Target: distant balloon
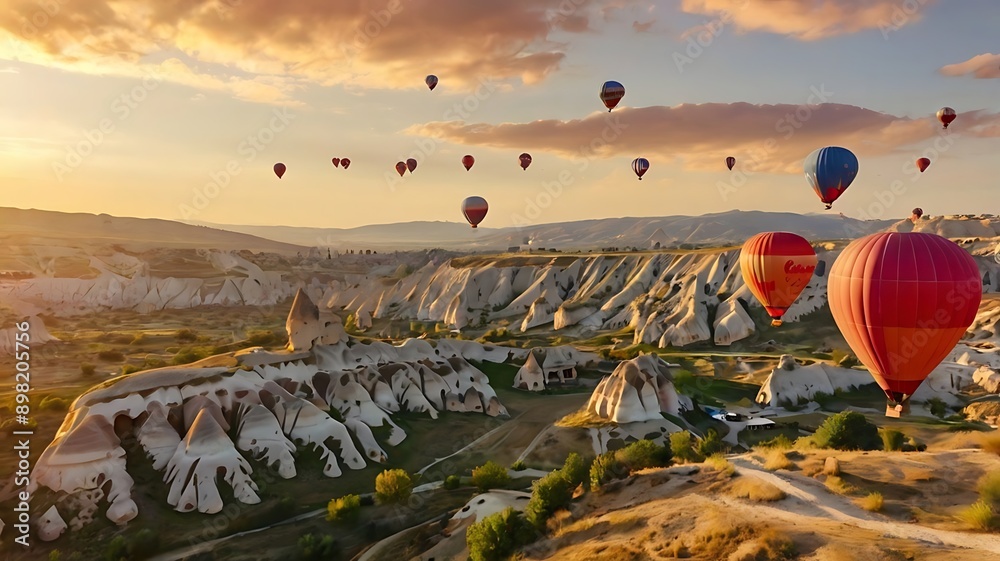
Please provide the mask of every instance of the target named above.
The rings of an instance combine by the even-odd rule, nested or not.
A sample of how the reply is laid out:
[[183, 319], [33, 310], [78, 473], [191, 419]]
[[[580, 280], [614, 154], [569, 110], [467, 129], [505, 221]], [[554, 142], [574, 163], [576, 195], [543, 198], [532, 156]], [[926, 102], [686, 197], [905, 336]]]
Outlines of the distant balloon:
[[331, 161], [335, 167], [339, 167], [341, 160], [340, 158], [332, 158]]
[[478, 196], [471, 196], [464, 200], [461, 207], [463, 215], [473, 228], [477, 228], [479, 223], [484, 219], [488, 211], [488, 205], [486, 200]]
[[475, 162], [474, 156], [468, 155], [464, 155], [461, 161], [463, 165], [467, 171], [471, 169]]
[[763, 306], [772, 319], [772, 326], [780, 326], [782, 316], [795, 301], [811, 280], [816, 268], [818, 261], [815, 251], [807, 240], [796, 234], [787, 232], [764, 232], [749, 238], [743, 245], [740, 255], [741, 272], [748, 288]]
[[405, 162], [400, 161], [395, 164], [395, 168], [398, 173], [402, 177], [407, 170], [407, 166]]
[[600, 98], [609, 111], [609, 112], [618, 104], [625, 94], [625, 90], [623, 85], [616, 81], [607, 81], [602, 86], [600, 93]]
[[922, 208], [918, 207], [912, 210], [911, 217], [911, 221], [915, 222], [921, 218], [923, 214], [923, 212]]
[[522, 168], [522, 170], [526, 170], [532, 162], [532, 157], [527, 153], [522, 153], [519, 157], [520, 165]]
[[417, 166], [417, 160], [413, 158], [410, 158], [405, 161], [407, 169], [410, 171], [411, 175], [412, 173], [416, 168]]
[[815, 150], [805, 159], [804, 168], [806, 179], [828, 209], [832, 208], [832, 203], [838, 199], [854, 180], [859, 170], [859, 166], [857, 158], [851, 151], [841, 147], [831, 146]]
[[438, 83], [438, 78], [434, 75], [429, 75], [425, 78], [425, 82], [431, 91], [435, 88]]
[[282, 163], [276, 163], [273, 167], [274, 172], [280, 180], [286, 171], [286, 165]]
[[939, 121], [943, 124], [943, 128], [947, 129], [950, 123], [954, 121], [957, 116], [955, 110], [949, 107], [942, 107], [937, 113], [937, 117]]
[[729, 170], [732, 170], [736, 163], [736, 158], [731, 156], [726, 158], [726, 163]]
[[340, 161], [340, 165], [346, 170], [352, 162], [347, 158], [341, 158]]
[[842, 251], [832, 266], [828, 280], [828, 302], [835, 322], [848, 344], [891, 401], [885, 413], [897, 416], [906, 409], [909, 399], [927, 376], [954, 349], [976, 317], [982, 295], [982, 281], [978, 265], [969, 253], [950, 240], [934, 234], [910, 232], [889, 232], [869, 235], [855, 240]]
[[649, 166], [649, 161], [644, 158], [636, 158], [632, 163], [632, 169], [641, 181], [643, 174], [648, 170]]
[[917, 160], [916, 164], [920, 172], [924, 172], [928, 167], [931, 164], [931, 160], [925, 157]]

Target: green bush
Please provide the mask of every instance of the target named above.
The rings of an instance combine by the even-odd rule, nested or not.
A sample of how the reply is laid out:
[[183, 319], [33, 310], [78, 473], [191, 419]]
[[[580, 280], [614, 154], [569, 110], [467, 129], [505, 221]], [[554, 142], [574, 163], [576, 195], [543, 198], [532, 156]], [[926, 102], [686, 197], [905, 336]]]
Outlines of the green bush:
[[940, 418], [944, 418], [947, 414], [947, 408], [945, 402], [939, 398], [935, 397], [927, 400], [926, 404], [930, 412], [934, 415]]
[[556, 470], [533, 483], [532, 496], [525, 508], [525, 516], [529, 524], [540, 530], [544, 529], [548, 520], [554, 512], [569, 505], [572, 497], [574, 487], [561, 470]]
[[992, 471], [982, 476], [977, 483], [977, 488], [982, 500], [994, 505], [1000, 503], [1000, 471]]
[[122, 375], [126, 375], [134, 373], [142, 370], [143, 368], [139, 366], [131, 364], [127, 364], [122, 366]]
[[832, 448], [840, 450], [877, 450], [884, 447], [877, 426], [867, 420], [863, 414], [852, 411], [844, 411], [828, 418], [818, 429], [813, 437], [813, 441], [818, 448]]
[[695, 449], [694, 436], [688, 431], [681, 431], [670, 434], [670, 450], [673, 456], [683, 462], [689, 462], [693, 463], [700, 462], [704, 459]]
[[333, 499], [328, 503], [326, 520], [333, 522], [343, 522], [352, 523], [357, 521], [360, 514], [361, 500], [359, 495], [353, 494], [349, 494], [339, 498]]
[[771, 439], [759, 442], [755, 447], [764, 448], [775, 448], [785, 450], [789, 450], [794, 447], [794, 443], [784, 434], [781, 434]]
[[61, 551], [57, 549], [53, 549], [55, 550], [50, 551], [48, 557], [48, 561], [62, 561]]
[[635, 442], [615, 452], [616, 459], [630, 472], [656, 467], [664, 467], [670, 464], [672, 451], [649, 440], [644, 439]]
[[411, 477], [405, 470], [399, 469], [393, 469], [391, 470], [385, 470], [376, 477], [375, 486], [375, 496], [377, 501], [381, 504], [385, 504], [402, 503], [407, 501], [412, 493], [413, 485]]
[[510, 477], [506, 468], [493, 461], [489, 461], [485, 464], [472, 470], [472, 482], [480, 491], [484, 492], [496, 488], [505, 488], [510, 482]]
[[137, 561], [151, 557], [160, 552], [160, 543], [159, 534], [151, 529], [146, 528], [138, 531], [129, 542], [127, 548], [130, 561]]
[[177, 341], [182, 342], [193, 342], [197, 341], [198, 337], [197, 333], [193, 329], [187, 328], [183, 328], [178, 330], [174, 333], [174, 337]]
[[89, 363], [81, 363], [80, 367], [82, 375], [87, 376], [91, 376], [95, 374], [96, 370], [96, 365]]
[[45, 396], [39, 404], [39, 409], [43, 410], [66, 411], [69, 409], [70, 401], [64, 398], [56, 396]]
[[900, 431], [888, 428], [884, 428], [880, 430], [880, 434], [883, 444], [883, 449], [886, 451], [902, 451], [905, 441], [905, 435]]
[[114, 362], [120, 362], [125, 360], [123, 353], [117, 350], [105, 350], [98, 352], [98, 359], [105, 361]]
[[513, 471], [523, 471], [527, 469], [525, 464], [522, 460], [518, 460], [511, 464], [510, 469]]
[[469, 558], [473, 561], [501, 561], [508, 558], [518, 548], [531, 542], [534, 534], [530, 526], [521, 514], [512, 508], [507, 507], [504, 511], [490, 515], [482, 520], [471, 525], [467, 531], [467, 545], [469, 552]]
[[723, 453], [727, 452], [729, 447], [722, 440], [718, 432], [714, 429], [709, 428], [706, 434], [705, 438], [698, 443], [698, 451], [702, 456], [707, 457], [714, 455], [718, 453]]
[[621, 475], [627, 472], [626, 468], [615, 458], [614, 452], [609, 452], [598, 455], [592, 463], [589, 474], [591, 490], [596, 491], [603, 485], [611, 480], [619, 478]]
[[127, 542], [124, 536], [119, 534], [114, 537], [108, 544], [105, 554], [105, 559], [108, 561], [120, 561], [123, 559], [128, 559]]
[[443, 481], [443, 487], [447, 490], [454, 490], [459, 488], [461, 484], [460, 478], [456, 475], [450, 475]]
[[561, 470], [573, 489], [574, 489], [587, 481], [590, 465], [578, 454], [574, 452], [568, 455]]
[[296, 559], [303, 561], [325, 561], [338, 558], [339, 554], [336, 540], [330, 535], [326, 535], [321, 538], [317, 538], [314, 534], [310, 533], [301, 537], [297, 543]]

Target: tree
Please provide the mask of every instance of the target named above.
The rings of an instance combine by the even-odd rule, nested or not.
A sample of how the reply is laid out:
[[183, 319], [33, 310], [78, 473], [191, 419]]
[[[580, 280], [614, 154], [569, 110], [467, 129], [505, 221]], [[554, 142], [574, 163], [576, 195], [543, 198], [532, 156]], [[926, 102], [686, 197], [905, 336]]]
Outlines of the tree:
[[508, 485], [511, 480], [506, 468], [491, 460], [485, 464], [474, 469], [472, 473], [472, 482], [480, 491], [484, 492], [494, 488], [502, 488]]
[[590, 465], [578, 454], [574, 452], [568, 455], [563, 466], [562, 471], [566, 478], [574, 489], [586, 481], [589, 473]]
[[375, 494], [377, 501], [381, 504], [401, 503], [407, 501], [412, 492], [413, 485], [411, 477], [405, 470], [399, 469], [394, 469], [390, 470], [385, 470], [376, 477], [375, 486]]
[[670, 439], [670, 447], [673, 457], [677, 458], [685, 462], [697, 462], [703, 459], [694, 448], [694, 444], [693, 435], [687, 431], [682, 431], [671, 434]]
[[482, 520], [471, 525], [467, 531], [467, 546], [469, 550], [469, 556], [472, 561], [500, 561], [507, 558], [518, 548], [525, 544], [530, 543], [533, 537], [533, 532], [521, 514], [512, 508], [508, 507], [504, 511], [490, 515]]
[[460, 478], [456, 475], [450, 475], [446, 477], [443, 483], [443, 487], [447, 490], [454, 490], [459, 488], [461, 484]]
[[333, 499], [328, 503], [326, 520], [333, 522], [346, 522], [351, 523], [357, 521], [360, 514], [361, 500], [360, 496], [355, 494], [350, 494], [339, 498]]
[[832, 448], [842, 450], [877, 450], [883, 448], [883, 443], [878, 431], [878, 427], [867, 420], [863, 414], [853, 411], [844, 411], [828, 418], [819, 428], [813, 436], [813, 441], [819, 448]]
[[708, 457], [721, 452], [725, 452], [728, 447], [722, 440], [718, 432], [714, 429], [709, 429], [706, 433], [705, 438], [700, 441], [698, 445], [698, 452], [703, 456]]
[[550, 473], [541, 479], [534, 482], [531, 498], [525, 508], [525, 516], [528, 522], [535, 528], [539, 530], [544, 529], [548, 520], [554, 512], [569, 505], [572, 498], [573, 487], [561, 469]]

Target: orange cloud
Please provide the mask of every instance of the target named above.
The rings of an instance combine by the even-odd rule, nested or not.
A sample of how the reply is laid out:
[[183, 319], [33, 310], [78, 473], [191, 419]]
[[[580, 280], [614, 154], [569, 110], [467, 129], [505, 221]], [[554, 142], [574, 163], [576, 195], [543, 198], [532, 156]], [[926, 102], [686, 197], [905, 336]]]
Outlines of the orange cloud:
[[[452, 122], [432, 122], [410, 128], [405, 132], [459, 144], [518, 150], [551, 152], [569, 158], [624, 156], [682, 160], [685, 168], [692, 170], [715, 170], [728, 155], [753, 161], [756, 171], [782, 173], [802, 173], [801, 160], [815, 148], [830, 145], [846, 146], [860, 156], [875, 156], [899, 152], [922, 142], [933, 142], [943, 133], [934, 116], [916, 119], [895, 116], [850, 105], [828, 103], [813, 105], [766, 105], [709, 103], [705, 104], [616, 109], [613, 113], [595, 113], [584, 118], [570, 121], [542, 120], [521, 124], [508, 123], [493, 125]], [[976, 137], [1000, 137], [1000, 114], [974, 110], [960, 115], [961, 127], [953, 127], [951, 133]]]
[[577, 33], [589, 31], [591, 22], [603, 17], [600, 0], [505, 0], [500, 8], [494, 3], [457, 0], [300, 0], [289, 3], [270, 0], [136, 0], [125, 2], [111, 0], [8, 0], [0, 16], [0, 36], [5, 32], [15, 41], [20, 59], [79, 71], [117, 73], [127, 64], [136, 65], [155, 57], [184, 55], [196, 67], [205, 63], [219, 67], [208, 76], [233, 84], [228, 90], [243, 98], [269, 102], [290, 95], [299, 79], [326, 85], [343, 84], [366, 87], [423, 87], [424, 75], [434, 73], [442, 79], [439, 88], [468, 90], [487, 78], [537, 83], [555, 71], [563, 60], [562, 46], [549, 39], [554, 31]]
[[811, 41], [878, 28], [884, 34], [920, 20], [921, 11], [937, 0], [913, 0], [905, 3], [901, 0], [781, 0], [754, 1], [748, 0], [682, 0], [681, 8], [684, 12], [718, 18], [726, 24], [732, 23], [741, 31], [760, 31], [788, 35], [803, 41]]
[[940, 70], [942, 75], [955, 77], [968, 75], [970, 74], [979, 79], [1000, 78], [1000, 54], [987, 53], [975, 56], [963, 62], [944, 66]]

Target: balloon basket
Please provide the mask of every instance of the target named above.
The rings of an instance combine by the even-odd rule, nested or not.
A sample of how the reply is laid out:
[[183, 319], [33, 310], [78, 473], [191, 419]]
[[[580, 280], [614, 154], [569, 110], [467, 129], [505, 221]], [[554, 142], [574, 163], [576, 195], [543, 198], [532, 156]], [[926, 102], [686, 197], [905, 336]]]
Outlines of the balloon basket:
[[887, 402], [885, 417], [900, 418], [903, 416], [910, 414], [910, 406], [908, 401], [901, 403]]
[[779, 327], [783, 324], [782, 320], [778, 319], [772, 319], [771, 324], [772, 327]]

